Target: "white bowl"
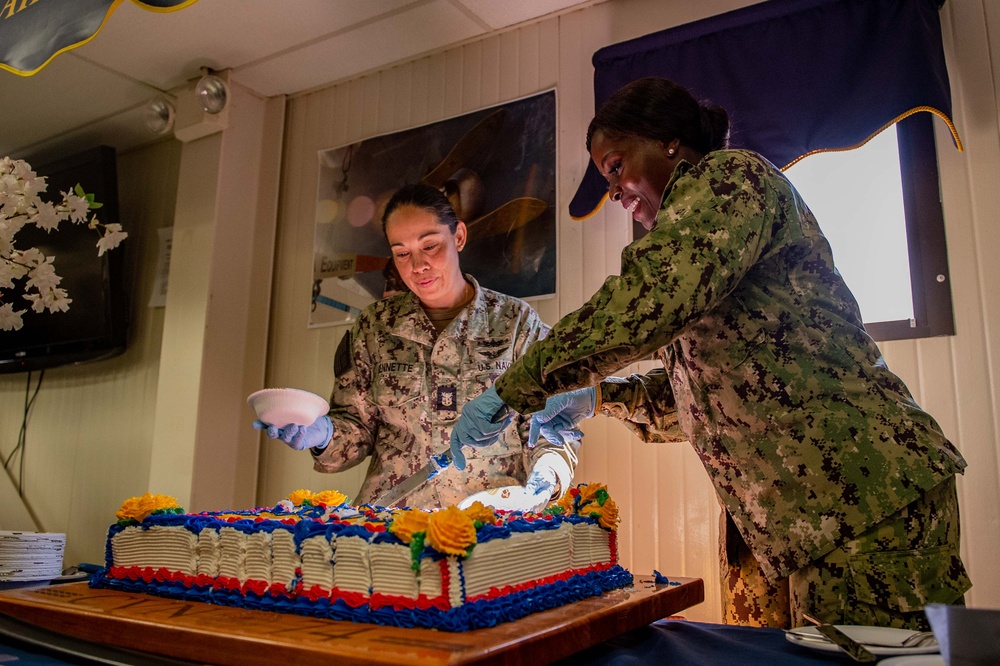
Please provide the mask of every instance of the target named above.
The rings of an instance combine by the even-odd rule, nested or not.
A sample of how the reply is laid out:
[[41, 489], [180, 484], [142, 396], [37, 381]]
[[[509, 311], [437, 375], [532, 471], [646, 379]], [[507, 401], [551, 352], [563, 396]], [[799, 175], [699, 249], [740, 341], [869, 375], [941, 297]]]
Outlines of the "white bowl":
[[312, 424], [315, 420], [329, 411], [329, 404], [324, 398], [307, 391], [290, 388], [271, 388], [258, 391], [248, 396], [247, 401], [250, 407], [254, 409], [260, 421], [281, 428], [292, 424], [308, 426]]

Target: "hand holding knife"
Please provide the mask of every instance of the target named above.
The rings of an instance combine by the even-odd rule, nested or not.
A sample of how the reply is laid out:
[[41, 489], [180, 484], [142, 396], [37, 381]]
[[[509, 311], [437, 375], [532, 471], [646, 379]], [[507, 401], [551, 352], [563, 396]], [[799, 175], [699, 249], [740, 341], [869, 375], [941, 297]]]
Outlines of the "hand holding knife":
[[452, 457], [449, 450], [442, 453], [432, 456], [430, 462], [373, 501], [376, 506], [390, 507], [397, 504], [423, 486], [440, 472], [452, 464]]

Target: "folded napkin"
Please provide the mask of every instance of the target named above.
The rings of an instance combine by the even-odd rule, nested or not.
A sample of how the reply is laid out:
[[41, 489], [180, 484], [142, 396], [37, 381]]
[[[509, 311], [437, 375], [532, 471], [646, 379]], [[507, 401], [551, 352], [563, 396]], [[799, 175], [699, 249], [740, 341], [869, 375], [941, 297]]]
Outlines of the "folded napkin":
[[968, 608], [964, 606], [937, 604], [927, 604], [924, 610], [937, 639], [942, 657], [948, 666], [993, 666], [1000, 663], [1000, 609]]

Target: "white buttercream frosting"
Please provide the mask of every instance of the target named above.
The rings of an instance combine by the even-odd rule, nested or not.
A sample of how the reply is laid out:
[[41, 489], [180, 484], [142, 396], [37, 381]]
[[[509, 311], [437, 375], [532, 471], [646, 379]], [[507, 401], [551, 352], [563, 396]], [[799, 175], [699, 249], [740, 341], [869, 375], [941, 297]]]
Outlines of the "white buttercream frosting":
[[242, 532], [231, 527], [224, 526], [219, 529], [221, 549], [221, 556], [219, 572], [220, 576], [238, 579], [241, 584], [246, 581], [246, 557], [247, 535]]
[[157, 569], [162, 568], [187, 575], [194, 575], [197, 571], [196, 550], [197, 538], [193, 533], [182, 527], [171, 527], [155, 526], [145, 529], [131, 525], [112, 537], [112, 554], [115, 565], [125, 567], [137, 567]]
[[442, 580], [440, 562], [428, 557], [420, 559], [419, 584], [419, 593], [433, 599], [439, 597], [442, 593]]
[[301, 560], [296, 550], [293, 532], [289, 529], [275, 529], [271, 534], [272, 561], [270, 583], [281, 583], [287, 588], [291, 588], [296, 576], [296, 569], [300, 567]]
[[468, 559], [463, 564], [466, 597], [474, 597], [487, 593], [492, 587], [516, 586], [559, 574], [571, 568], [571, 532], [569, 524], [564, 524], [554, 530], [542, 530], [525, 533], [515, 533], [504, 539], [495, 539], [476, 545]]
[[572, 525], [571, 567], [575, 569], [587, 567], [596, 564], [611, 564], [610, 533], [595, 524], [581, 524]]
[[371, 588], [371, 577], [369, 555], [369, 541], [356, 536], [339, 536], [336, 541], [336, 547], [333, 558], [333, 578], [336, 587], [341, 590], [369, 595]]
[[196, 550], [197, 564], [197, 573], [200, 575], [206, 575], [214, 578], [218, 576], [219, 572], [221, 556], [221, 547], [218, 530], [213, 528], [205, 528], [199, 531]]
[[303, 540], [300, 545], [302, 580], [303, 589], [307, 590], [318, 585], [322, 590], [331, 591], [334, 585], [333, 554], [333, 545], [324, 535], [317, 535]]
[[270, 584], [271, 580], [272, 554], [272, 536], [270, 532], [263, 531], [250, 533], [246, 540], [246, 550], [245, 569], [242, 580], [257, 580], [264, 581]]
[[377, 593], [401, 596], [407, 598], [416, 599], [419, 591], [417, 573], [412, 567], [412, 558], [409, 546], [389, 543], [376, 543], [369, 546], [369, 559], [371, 568], [372, 594]]

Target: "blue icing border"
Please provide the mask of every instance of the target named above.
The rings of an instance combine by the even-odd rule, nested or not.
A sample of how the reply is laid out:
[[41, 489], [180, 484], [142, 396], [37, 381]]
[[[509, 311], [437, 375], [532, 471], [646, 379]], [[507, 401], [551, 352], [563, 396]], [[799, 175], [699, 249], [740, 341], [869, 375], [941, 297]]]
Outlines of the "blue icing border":
[[304, 597], [292, 599], [266, 594], [246, 593], [203, 586], [188, 587], [177, 583], [152, 583], [108, 578], [104, 569], [91, 577], [90, 587], [122, 590], [178, 599], [200, 601], [218, 605], [312, 616], [336, 620], [404, 627], [423, 627], [455, 632], [491, 627], [532, 614], [598, 595], [633, 584], [633, 575], [618, 564], [607, 570], [576, 574], [567, 579], [530, 589], [511, 593], [500, 598], [479, 600], [453, 609], [393, 609], [390, 605], [374, 610], [367, 604], [354, 609], [341, 599], [334, 601], [323, 599], [314, 602]]

